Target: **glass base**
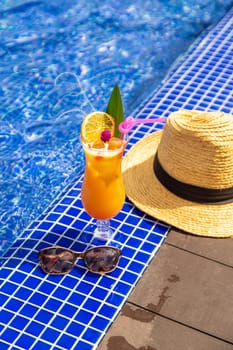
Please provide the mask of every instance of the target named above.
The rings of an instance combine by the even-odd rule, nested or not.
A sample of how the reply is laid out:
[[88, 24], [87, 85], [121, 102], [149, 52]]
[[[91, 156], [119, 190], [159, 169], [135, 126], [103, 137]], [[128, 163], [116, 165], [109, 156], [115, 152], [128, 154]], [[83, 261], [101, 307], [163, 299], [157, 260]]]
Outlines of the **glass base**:
[[96, 223], [97, 226], [94, 232], [94, 236], [99, 239], [105, 240], [109, 240], [113, 236], [113, 232], [111, 228], [110, 227], [110, 221], [108, 220], [97, 220]]

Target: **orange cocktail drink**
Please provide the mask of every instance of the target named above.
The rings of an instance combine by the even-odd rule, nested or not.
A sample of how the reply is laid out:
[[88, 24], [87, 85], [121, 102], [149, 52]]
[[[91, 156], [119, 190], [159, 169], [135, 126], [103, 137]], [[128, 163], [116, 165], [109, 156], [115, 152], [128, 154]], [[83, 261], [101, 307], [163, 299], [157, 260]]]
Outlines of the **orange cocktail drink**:
[[86, 165], [81, 195], [83, 205], [88, 214], [98, 220], [106, 220], [115, 216], [121, 209], [125, 200], [125, 191], [121, 171], [121, 161], [125, 145], [124, 141], [113, 137], [108, 143], [101, 142], [95, 143], [92, 145], [83, 143], [86, 161]]
[[110, 227], [110, 219], [119, 213], [125, 201], [125, 192], [121, 169], [122, 156], [126, 145], [126, 141], [116, 136], [116, 127], [114, 118], [105, 112], [100, 112], [96, 111], [86, 116], [83, 121], [81, 128], [81, 139], [86, 160], [86, 164], [81, 193], [82, 204], [87, 213], [96, 220], [97, 227], [93, 234], [102, 239], [107, 239], [111, 238], [113, 233]]

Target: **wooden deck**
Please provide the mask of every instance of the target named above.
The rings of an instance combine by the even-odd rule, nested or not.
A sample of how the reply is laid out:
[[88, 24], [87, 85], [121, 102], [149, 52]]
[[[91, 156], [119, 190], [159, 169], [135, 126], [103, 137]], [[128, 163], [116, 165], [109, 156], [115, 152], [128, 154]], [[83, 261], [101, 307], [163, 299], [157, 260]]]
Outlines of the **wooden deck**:
[[233, 350], [233, 238], [222, 239], [206, 238], [186, 234], [173, 229], [132, 293], [128, 299], [121, 312], [99, 346], [97, 350]]

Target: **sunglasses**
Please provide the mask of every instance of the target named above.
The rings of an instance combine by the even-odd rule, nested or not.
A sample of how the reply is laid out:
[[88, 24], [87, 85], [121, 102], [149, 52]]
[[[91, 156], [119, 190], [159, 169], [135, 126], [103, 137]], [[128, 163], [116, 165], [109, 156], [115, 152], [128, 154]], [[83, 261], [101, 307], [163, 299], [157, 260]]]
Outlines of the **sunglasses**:
[[55, 246], [47, 248], [41, 250], [38, 255], [40, 264], [44, 272], [50, 274], [65, 274], [69, 272], [73, 267], [77, 259], [81, 258], [83, 259], [88, 270], [92, 272], [102, 274], [107, 273], [113, 271], [116, 267], [118, 263], [119, 259], [121, 255], [121, 250], [117, 248], [108, 246], [102, 246], [94, 247], [83, 252], [75, 252], [69, 249], [64, 248]]

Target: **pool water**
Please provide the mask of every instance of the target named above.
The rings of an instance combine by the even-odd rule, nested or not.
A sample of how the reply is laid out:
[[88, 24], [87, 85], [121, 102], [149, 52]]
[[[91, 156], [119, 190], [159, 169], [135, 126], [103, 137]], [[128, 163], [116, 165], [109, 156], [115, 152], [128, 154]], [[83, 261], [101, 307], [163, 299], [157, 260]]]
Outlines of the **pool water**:
[[84, 114], [96, 109], [104, 110], [113, 85], [118, 82], [122, 93], [126, 116], [132, 114], [135, 108], [149, 95], [160, 86], [170, 67], [178, 57], [183, 54], [201, 32], [218, 21], [233, 5], [233, 0], [207, 0], [171, 1], [146, 0], [122, 1], [46, 0], [26, 2], [18, 0], [0, 0], [0, 54], [1, 58], [0, 75], [0, 185], [1, 194], [0, 215], [0, 252], [6, 249], [16, 236], [20, 235], [25, 227], [43, 211], [60, 191], [83, 172], [84, 159], [79, 141], [80, 124]]

